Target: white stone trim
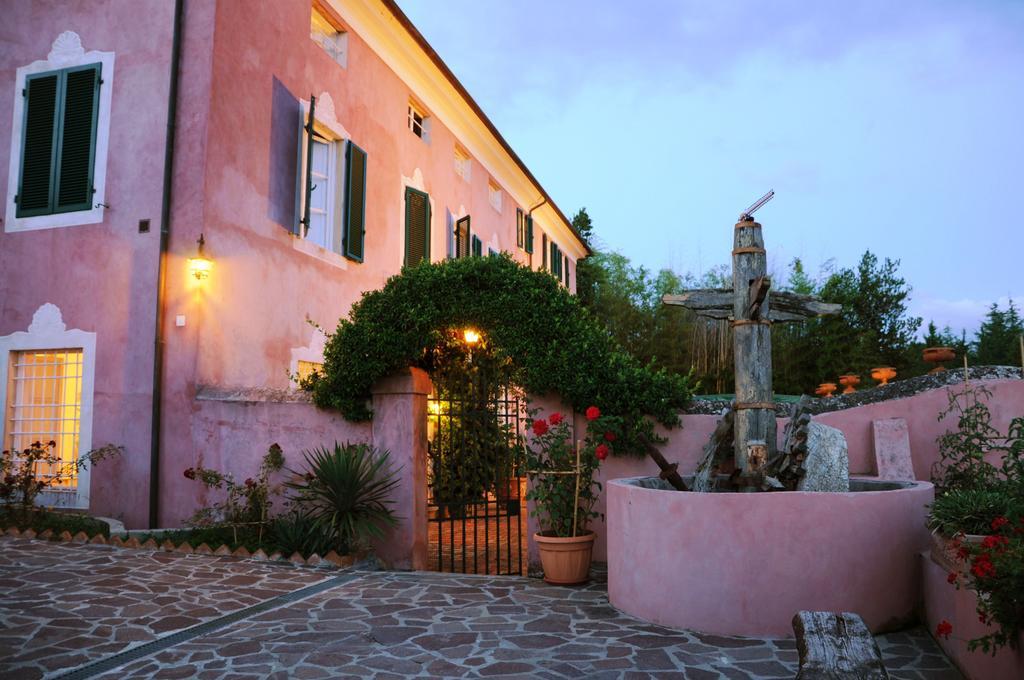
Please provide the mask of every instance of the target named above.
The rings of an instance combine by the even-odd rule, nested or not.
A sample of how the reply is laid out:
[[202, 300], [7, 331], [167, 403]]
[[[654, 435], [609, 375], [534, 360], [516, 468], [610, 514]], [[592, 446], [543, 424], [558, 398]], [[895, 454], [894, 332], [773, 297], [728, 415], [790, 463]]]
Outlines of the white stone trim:
[[[0, 432], [0, 442], [6, 441], [8, 384], [11, 352], [27, 350], [48, 350], [82, 348], [82, 387], [78, 458], [92, 450], [92, 434], [95, 379], [96, 333], [77, 329], [67, 330], [59, 308], [55, 304], [45, 303], [37, 309], [27, 330], [0, 337]], [[51, 491], [40, 494], [38, 501], [41, 505], [80, 508], [89, 508], [90, 470], [87, 466], [78, 474], [77, 487], [74, 493], [67, 491]]]
[[[15, 232], [101, 223], [104, 218], [107, 161], [115, 56], [115, 52], [85, 51], [77, 34], [71, 31], [64, 31], [55, 39], [47, 58], [18, 68], [16, 73], [6, 206], [5, 232]], [[96, 134], [96, 146], [94, 159], [92, 208], [88, 210], [18, 218], [15, 200], [18, 190], [23, 138], [24, 98], [21, 94], [28, 75], [98, 62], [102, 65], [100, 94]]]

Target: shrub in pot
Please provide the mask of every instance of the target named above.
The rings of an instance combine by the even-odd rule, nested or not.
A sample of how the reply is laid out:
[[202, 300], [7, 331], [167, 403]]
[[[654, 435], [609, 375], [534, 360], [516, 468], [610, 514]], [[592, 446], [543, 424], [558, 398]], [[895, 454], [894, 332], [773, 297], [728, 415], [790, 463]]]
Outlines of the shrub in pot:
[[599, 410], [592, 406], [586, 412], [588, 423], [586, 438], [576, 446], [573, 441], [570, 423], [558, 412], [546, 418], [532, 418], [527, 422], [530, 429], [530, 442], [526, 447], [526, 470], [531, 485], [525, 499], [535, 502], [531, 515], [538, 519], [540, 530], [534, 537], [539, 549], [545, 580], [550, 583], [564, 585], [585, 583], [588, 579], [595, 533], [587, 528], [590, 520], [599, 515], [593, 509], [602, 485], [593, 478], [601, 460], [607, 457], [616, 435], [610, 419], [601, 418]]

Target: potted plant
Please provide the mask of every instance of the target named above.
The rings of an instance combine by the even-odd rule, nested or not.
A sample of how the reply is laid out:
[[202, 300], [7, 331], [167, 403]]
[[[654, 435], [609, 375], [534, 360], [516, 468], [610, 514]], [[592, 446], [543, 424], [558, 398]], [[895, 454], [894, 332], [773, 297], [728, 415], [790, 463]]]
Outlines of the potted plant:
[[527, 422], [531, 432], [531, 444], [525, 446], [526, 471], [531, 485], [526, 497], [535, 504], [531, 515], [538, 518], [540, 531], [534, 535], [539, 550], [545, 581], [552, 584], [569, 585], [585, 583], [588, 579], [595, 533], [587, 528], [590, 520], [599, 515], [593, 509], [602, 485], [593, 479], [594, 473], [608, 453], [615, 436], [612, 430], [603, 426], [599, 408], [592, 406], [586, 410], [588, 425], [586, 438], [577, 443], [573, 442], [570, 425], [560, 413], [551, 414], [548, 418], [532, 418]]

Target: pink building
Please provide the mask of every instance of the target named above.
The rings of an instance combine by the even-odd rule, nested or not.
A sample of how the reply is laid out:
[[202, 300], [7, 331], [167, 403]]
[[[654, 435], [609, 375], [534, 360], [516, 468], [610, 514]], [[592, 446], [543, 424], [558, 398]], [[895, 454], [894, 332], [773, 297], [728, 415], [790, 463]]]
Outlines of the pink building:
[[317, 410], [293, 390], [292, 376], [314, 368], [321, 359], [324, 337], [309, 321], [331, 329], [363, 291], [378, 288], [406, 263], [502, 252], [575, 286], [575, 263], [588, 252], [570, 223], [443, 62], [391, 0], [288, 0], [253, 3], [227, 1], [55, 2], [24, 0], [6, 5], [0, 33], [0, 119], [11, 120], [10, 135], [0, 134], [0, 157], [8, 158], [0, 241], [0, 432], [5, 450], [53, 439], [66, 460], [108, 443], [125, 446], [125, 456], [82, 475], [46, 500], [122, 518], [129, 527], [176, 525], [196, 507], [198, 490], [180, 472], [196, 463], [248, 475], [272, 441], [290, 452], [337, 440], [371, 441], [376, 425], [347, 423], [336, 414]]

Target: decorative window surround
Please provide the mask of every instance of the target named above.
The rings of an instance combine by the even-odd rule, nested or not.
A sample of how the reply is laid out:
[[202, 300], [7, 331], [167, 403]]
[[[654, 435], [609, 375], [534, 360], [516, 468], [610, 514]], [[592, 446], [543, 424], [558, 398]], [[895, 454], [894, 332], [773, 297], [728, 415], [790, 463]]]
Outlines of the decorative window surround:
[[[9, 384], [12, 352], [32, 350], [82, 349], [81, 415], [80, 420], [78, 458], [92, 450], [92, 433], [95, 375], [96, 333], [76, 329], [67, 330], [60, 310], [55, 304], [45, 303], [37, 309], [27, 330], [0, 337], [0, 432], [0, 441], [6, 442], [7, 437]], [[89, 493], [90, 469], [87, 467], [78, 473], [77, 488], [73, 491], [48, 491], [39, 495], [37, 503], [48, 506], [69, 507], [82, 509], [89, 507]]]
[[502, 211], [502, 189], [493, 182], [488, 182], [488, 197], [491, 207], [500, 214]]
[[[77, 33], [65, 31], [56, 38], [46, 60], [39, 60], [17, 69], [16, 74], [6, 205], [5, 232], [15, 232], [101, 223], [104, 219], [105, 187], [115, 54], [114, 52], [85, 51]], [[102, 65], [100, 94], [96, 133], [96, 140], [94, 164], [92, 209], [78, 211], [18, 218], [15, 198], [17, 194], [22, 154], [25, 98], [20, 94], [26, 85], [26, 76], [98, 62]]]

